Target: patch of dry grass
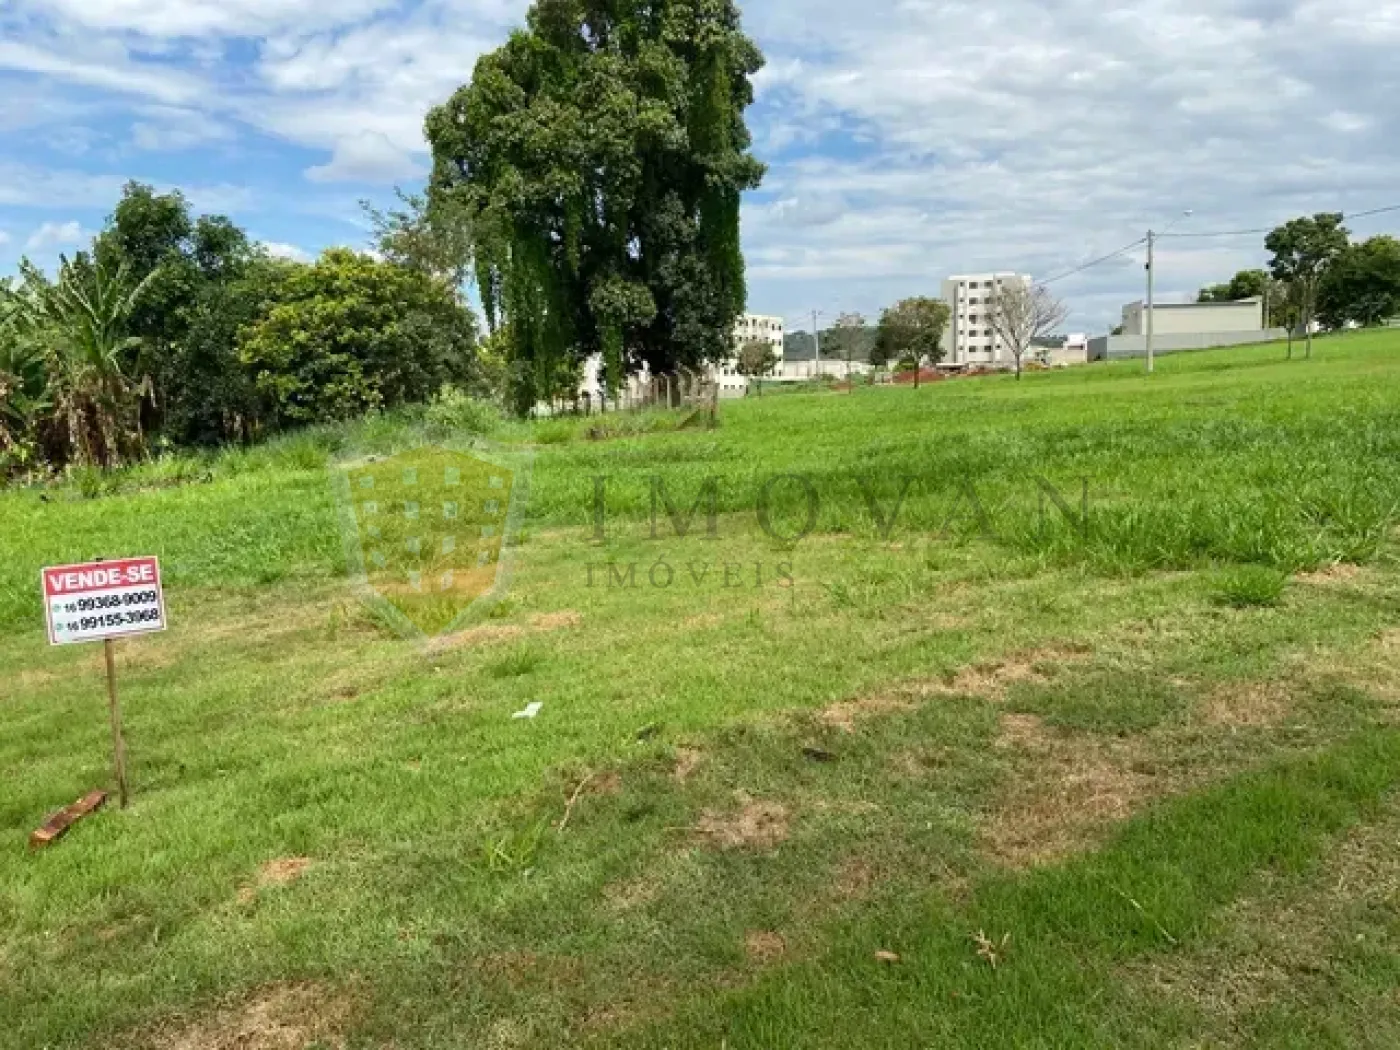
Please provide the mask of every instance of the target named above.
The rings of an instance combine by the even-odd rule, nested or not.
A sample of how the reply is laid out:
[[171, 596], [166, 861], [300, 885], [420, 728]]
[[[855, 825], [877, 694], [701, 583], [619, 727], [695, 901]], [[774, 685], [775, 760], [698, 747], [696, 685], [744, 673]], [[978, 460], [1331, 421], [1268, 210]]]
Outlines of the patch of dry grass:
[[239, 1002], [224, 1007], [205, 1017], [152, 1035], [147, 1044], [153, 1050], [309, 1050], [313, 1047], [341, 1050], [346, 1046], [345, 1035], [355, 1011], [354, 999], [317, 983], [292, 983], [267, 986]]
[[251, 903], [263, 889], [286, 886], [300, 880], [315, 862], [309, 857], [286, 857], [272, 860], [263, 865], [260, 869], [253, 884], [243, 887], [239, 893], [240, 903]]
[[[1193, 949], [1136, 965], [1127, 972], [1130, 979], [1153, 994], [1190, 1005], [1210, 1019], [1218, 1031], [1210, 1046], [1248, 1045], [1248, 1018], [1273, 1005], [1299, 1006], [1308, 995], [1335, 996], [1333, 984], [1342, 956], [1356, 951], [1387, 951], [1385, 943], [1377, 943], [1375, 931], [1357, 933], [1353, 917], [1391, 915], [1393, 924], [1400, 915], [1400, 808], [1393, 801], [1380, 821], [1355, 829], [1338, 842], [1318, 871], [1304, 885], [1283, 887], [1267, 879], [1260, 890], [1235, 904], [1225, 915], [1220, 935]], [[1395, 1023], [1400, 1023], [1400, 1001], [1392, 993], [1388, 1003], [1372, 1003]], [[1392, 940], [1389, 950], [1400, 950]]]
[[702, 815], [696, 830], [709, 843], [721, 849], [749, 849], [761, 851], [772, 851], [789, 837], [791, 813], [783, 803], [753, 799], [741, 793], [738, 797], [739, 809], [726, 812], [706, 810]]
[[1011, 773], [998, 803], [980, 830], [983, 848], [999, 862], [1017, 868], [1054, 862], [1089, 846], [1109, 825], [1127, 818], [1147, 800], [1169, 789], [1163, 778], [1140, 770], [1136, 763], [1145, 751], [1139, 742], [1091, 734], [1074, 734], [1049, 729], [1037, 715], [1005, 714], [995, 747], [1009, 758]]

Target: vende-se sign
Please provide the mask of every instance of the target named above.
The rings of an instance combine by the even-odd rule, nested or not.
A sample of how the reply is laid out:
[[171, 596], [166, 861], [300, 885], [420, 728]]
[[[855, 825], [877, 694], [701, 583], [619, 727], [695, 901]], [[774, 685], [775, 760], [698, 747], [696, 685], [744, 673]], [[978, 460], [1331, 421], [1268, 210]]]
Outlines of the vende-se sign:
[[106, 640], [159, 631], [166, 629], [166, 618], [158, 558], [148, 557], [48, 568], [43, 570], [42, 577], [50, 645], [61, 645]]

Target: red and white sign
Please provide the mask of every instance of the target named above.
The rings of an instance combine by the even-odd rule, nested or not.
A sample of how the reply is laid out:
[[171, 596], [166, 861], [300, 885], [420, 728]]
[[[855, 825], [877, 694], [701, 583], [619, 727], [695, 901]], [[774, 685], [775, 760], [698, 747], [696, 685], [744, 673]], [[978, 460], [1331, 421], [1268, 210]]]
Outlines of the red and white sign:
[[158, 559], [150, 557], [108, 561], [43, 569], [42, 578], [50, 645], [76, 644], [160, 631], [167, 627]]

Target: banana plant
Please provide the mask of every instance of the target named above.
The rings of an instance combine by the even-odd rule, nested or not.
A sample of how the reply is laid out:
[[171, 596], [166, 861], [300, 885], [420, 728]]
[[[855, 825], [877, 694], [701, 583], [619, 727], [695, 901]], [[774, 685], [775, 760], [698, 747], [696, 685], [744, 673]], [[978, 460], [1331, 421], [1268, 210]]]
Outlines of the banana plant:
[[80, 465], [113, 466], [127, 454], [139, 453], [143, 443], [139, 422], [138, 389], [123, 372], [123, 358], [142, 341], [129, 334], [130, 316], [155, 274], [134, 282], [125, 263], [113, 269], [80, 252], [73, 260], [61, 256], [57, 278], [53, 281], [26, 260], [20, 264], [23, 282], [16, 298], [15, 317], [17, 331], [41, 348], [46, 364], [53, 412], [65, 427], [72, 460]]

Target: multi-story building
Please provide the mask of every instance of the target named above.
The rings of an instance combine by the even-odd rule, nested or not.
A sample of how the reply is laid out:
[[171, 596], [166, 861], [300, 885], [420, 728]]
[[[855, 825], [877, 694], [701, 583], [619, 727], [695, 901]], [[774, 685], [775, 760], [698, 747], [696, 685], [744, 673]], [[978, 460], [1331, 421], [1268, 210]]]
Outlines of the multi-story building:
[[1032, 282], [1030, 276], [1009, 272], [953, 276], [948, 278], [942, 284], [942, 296], [950, 308], [950, 323], [943, 344], [944, 352], [943, 365], [961, 368], [982, 366], [995, 367], [1011, 364], [1011, 355], [1003, 341], [995, 335], [989, 318], [989, 303], [998, 288], [1014, 284], [1027, 286]]
[[772, 347], [778, 362], [774, 369], [775, 375], [781, 371], [784, 352], [784, 320], [780, 317], [746, 314], [737, 319], [734, 335], [734, 356], [727, 361], [713, 367], [713, 375], [720, 388], [719, 392], [722, 397], [743, 397], [748, 391], [749, 379], [738, 371], [737, 353], [746, 344], [753, 341], [766, 342]]

